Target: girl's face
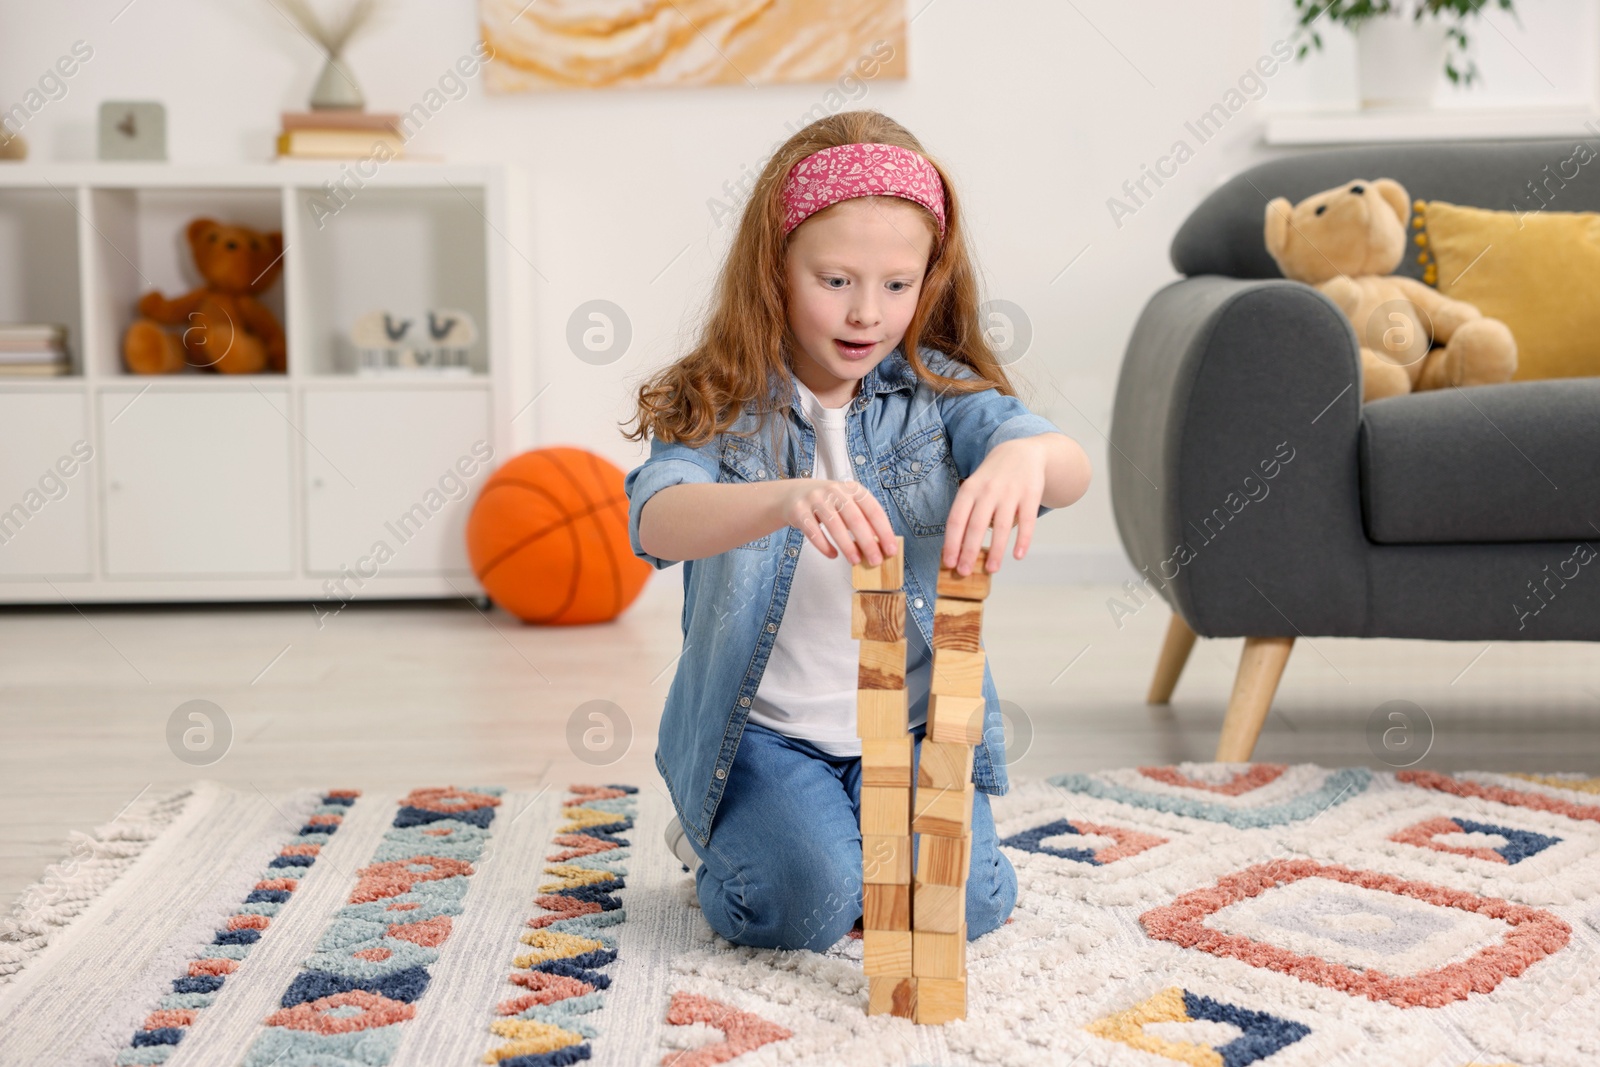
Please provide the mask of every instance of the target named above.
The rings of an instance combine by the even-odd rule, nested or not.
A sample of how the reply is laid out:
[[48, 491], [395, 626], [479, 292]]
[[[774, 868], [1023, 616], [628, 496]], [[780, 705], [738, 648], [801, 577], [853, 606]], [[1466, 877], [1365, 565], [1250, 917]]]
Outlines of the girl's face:
[[828, 407], [843, 407], [856, 392], [858, 382], [900, 343], [916, 308], [935, 235], [922, 209], [900, 198], [857, 198], [841, 202], [805, 220], [791, 233], [786, 252], [788, 324], [801, 349], [795, 359], [794, 373]]

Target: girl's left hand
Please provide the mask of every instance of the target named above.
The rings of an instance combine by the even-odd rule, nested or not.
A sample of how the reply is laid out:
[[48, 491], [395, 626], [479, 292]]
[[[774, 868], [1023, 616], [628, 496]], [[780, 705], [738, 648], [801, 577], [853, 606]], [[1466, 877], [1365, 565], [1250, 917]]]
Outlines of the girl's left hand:
[[1041, 435], [1011, 439], [996, 446], [958, 489], [949, 513], [941, 564], [964, 576], [970, 574], [989, 527], [995, 529], [985, 569], [992, 574], [998, 570], [1014, 525], [1017, 531], [1014, 558], [1021, 560], [1028, 549], [1044, 491], [1048, 445]]

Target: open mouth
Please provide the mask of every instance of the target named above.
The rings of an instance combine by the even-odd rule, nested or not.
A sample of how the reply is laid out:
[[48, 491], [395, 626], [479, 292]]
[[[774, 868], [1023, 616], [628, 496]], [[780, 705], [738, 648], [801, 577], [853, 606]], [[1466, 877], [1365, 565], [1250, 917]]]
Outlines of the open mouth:
[[841, 339], [835, 339], [834, 343], [840, 352], [848, 358], [859, 358], [871, 352], [877, 346], [875, 341], [855, 342], [848, 341]]

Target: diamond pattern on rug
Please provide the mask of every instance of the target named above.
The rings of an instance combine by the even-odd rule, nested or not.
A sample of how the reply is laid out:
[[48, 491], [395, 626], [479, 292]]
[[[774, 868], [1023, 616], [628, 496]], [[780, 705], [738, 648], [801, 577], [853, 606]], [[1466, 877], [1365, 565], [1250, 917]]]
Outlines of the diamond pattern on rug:
[[1509, 780], [1511, 776], [1452, 776], [1429, 771], [1409, 770], [1399, 772], [1396, 776], [1399, 781], [1426, 789], [1435, 790], [1457, 796], [1487, 800], [1511, 806], [1553, 813], [1577, 820], [1600, 822], [1600, 807], [1559, 796], [1556, 789], [1543, 782], [1544, 789], [1521, 789], [1495, 782], [1496, 777]]
[[[1282, 830], [1286, 847], [1296, 854], [1322, 862], [1372, 870], [1532, 906], [1562, 906], [1600, 896], [1600, 823], [1491, 800], [1402, 785], [1383, 788], [1366, 796], [1358, 803], [1333, 809], [1303, 828]], [[1463, 832], [1454, 828], [1472, 823], [1492, 832]], [[1246, 857], [1243, 866], [1261, 857]]]
[[1166, 906], [1149, 910], [1138, 918], [1150, 936], [1403, 1008], [1444, 1006], [1474, 993], [1489, 994], [1504, 980], [1522, 974], [1531, 964], [1568, 946], [1572, 927], [1553, 913], [1438, 886], [1306, 860], [1281, 860], [1259, 865], [1223, 878], [1215, 886], [1188, 892]]
[[1086, 774], [1066, 774], [1049, 778], [1048, 782], [1074, 792], [1205, 821], [1221, 823], [1241, 829], [1280, 826], [1314, 818], [1330, 808], [1348, 801], [1368, 788], [1372, 775], [1365, 767], [1329, 771], [1309, 764], [1257, 773], [1245, 765], [1181, 764], [1164, 768], [1151, 767]]
[[[1140, 774], [1152, 780], [1181, 788], [1205, 791], [1224, 796], [1236, 797], [1268, 785], [1280, 778], [1288, 767], [1281, 764], [1253, 764], [1237, 770], [1230, 765], [1218, 765], [1218, 774], [1193, 776], [1173, 766], [1147, 766], [1138, 768]], [[1217, 781], [1208, 781], [1206, 777], [1215, 777]]]
[[[1099, 1037], [1194, 1067], [1250, 1067], [1312, 1033], [1309, 1026], [1263, 1012], [1249, 1010], [1177, 987], [1170, 987], [1130, 1008], [1090, 1023], [1085, 1029]], [[1225, 1038], [1193, 1041], [1221, 1031]]]
[[763, 1046], [793, 1037], [792, 1032], [757, 1015], [704, 996], [677, 991], [673, 993], [666, 1017], [667, 1024], [674, 1027], [703, 1027], [718, 1031], [723, 1035], [721, 1040], [666, 1054], [661, 1061], [662, 1067], [707, 1067], [733, 1059]]
[[[1017, 833], [1000, 841], [1001, 845], [1098, 866], [1104, 866], [1130, 857], [1167, 842], [1168, 838], [1131, 829], [1083, 821], [1072, 822], [1065, 819], [1056, 819], [1035, 828]], [[1088, 839], [1081, 847], [1060, 843], [1046, 843], [1056, 839], [1065, 839], [1073, 835]], [[1094, 838], [1110, 839], [1108, 843], [1095, 842]]]
[[1560, 838], [1505, 826], [1479, 822], [1461, 817], [1449, 818], [1440, 817], [1419, 822], [1392, 835], [1390, 840], [1423, 848], [1452, 853], [1503, 865], [1517, 864], [1561, 842]]

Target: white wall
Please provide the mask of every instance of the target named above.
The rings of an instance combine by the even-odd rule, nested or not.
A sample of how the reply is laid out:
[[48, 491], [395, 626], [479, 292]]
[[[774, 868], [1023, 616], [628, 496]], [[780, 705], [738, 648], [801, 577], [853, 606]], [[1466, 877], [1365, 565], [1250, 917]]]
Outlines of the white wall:
[[[1265, 108], [1341, 107], [1353, 98], [1353, 53], [1342, 31], [1331, 29], [1325, 55], [1276, 73], [1265, 89], [1133, 214], [1114, 222], [1106, 201], [1186, 134], [1182, 124], [1217, 101], [1283, 34], [1289, 0], [910, 0], [909, 79], [868, 83], [841, 107], [877, 107], [904, 123], [953, 171], [968, 208], [988, 295], [1021, 304], [1033, 322], [1033, 348], [1015, 368], [1028, 403], [1085, 444], [1098, 477], [1084, 502], [1041, 523], [1036, 574], [1110, 576], [1123, 566], [1105, 482], [1105, 439], [1122, 347], [1150, 292], [1173, 278], [1166, 251], [1176, 226], [1218, 180], [1269, 155], [1257, 143]], [[535, 407], [537, 441], [589, 446], [627, 470], [642, 452], [614, 431], [640, 378], [687, 347], [732, 227], [715, 225], [706, 204], [764, 157], [832, 87], [828, 84], [488, 96], [476, 81], [429, 120], [407, 150], [457, 160], [506, 159], [524, 164], [532, 174], [534, 232], [508, 236], [542, 276], [532, 291], [543, 380], [552, 383]], [[303, 109], [320, 65], [316, 52], [266, 0], [113, 0], [56, 5], [0, 0], [0, 108], [9, 108], [79, 39], [93, 47], [94, 55], [23, 129], [36, 160], [93, 159], [96, 108], [103, 99], [159, 99], [167, 104], [170, 159], [185, 163], [268, 158], [280, 111]], [[1497, 15], [1503, 34], [1481, 33], [1485, 104], [1590, 99], [1594, 82], [1595, 0], [1525, 0], [1524, 29]], [[373, 110], [403, 110], [419, 100], [478, 39], [472, 0], [398, 0], [381, 26], [352, 46], [349, 58]], [[576, 359], [566, 348], [566, 320], [576, 306], [595, 297], [617, 302], [632, 319], [633, 346], [617, 364], [596, 367]]]

